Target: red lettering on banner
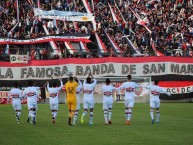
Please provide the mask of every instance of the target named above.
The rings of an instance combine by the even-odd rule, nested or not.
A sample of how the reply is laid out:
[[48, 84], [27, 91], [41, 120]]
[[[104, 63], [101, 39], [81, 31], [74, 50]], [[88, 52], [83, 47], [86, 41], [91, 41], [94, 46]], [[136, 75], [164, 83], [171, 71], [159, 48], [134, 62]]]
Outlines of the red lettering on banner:
[[5, 91], [0, 91], [0, 98], [7, 98], [9, 92]]
[[177, 90], [178, 94], [180, 91], [180, 89], [178, 87]]

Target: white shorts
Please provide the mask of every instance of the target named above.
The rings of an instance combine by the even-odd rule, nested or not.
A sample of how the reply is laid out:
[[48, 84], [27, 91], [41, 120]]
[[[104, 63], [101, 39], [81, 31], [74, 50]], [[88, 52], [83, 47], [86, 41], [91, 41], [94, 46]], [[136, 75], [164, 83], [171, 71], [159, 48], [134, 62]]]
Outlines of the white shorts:
[[28, 108], [28, 110], [33, 109], [31, 108], [36, 108], [37, 111], [37, 104], [34, 104], [30, 103], [32, 104], [27, 104]]
[[77, 100], [77, 103], [76, 110], [80, 110], [80, 99], [79, 95], [76, 96]]
[[84, 99], [83, 104], [84, 109], [89, 109], [94, 108], [94, 100], [85, 100]]
[[21, 110], [22, 108], [21, 103], [13, 103], [12, 105], [15, 111], [16, 110]]
[[151, 98], [150, 101], [150, 107], [153, 108], [159, 108], [160, 106], [160, 99], [158, 98]]
[[124, 101], [125, 107], [132, 107], [133, 109], [134, 105], [134, 101], [135, 103], [134, 98], [124, 98]]
[[58, 110], [58, 103], [53, 103], [55, 104], [50, 104], [50, 110]]
[[104, 97], [103, 100], [103, 110], [107, 109], [112, 108], [113, 104], [113, 97]]

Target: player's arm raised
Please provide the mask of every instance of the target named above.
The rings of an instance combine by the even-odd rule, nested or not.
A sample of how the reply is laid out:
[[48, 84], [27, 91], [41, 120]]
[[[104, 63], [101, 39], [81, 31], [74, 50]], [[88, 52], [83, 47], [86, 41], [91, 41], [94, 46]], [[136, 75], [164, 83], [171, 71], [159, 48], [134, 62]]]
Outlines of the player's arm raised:
[[59, 90], [61, 90], [63, 86], [63, 82], [61, 77], [60, 79], [57, 79], [60, 81], [60, 85]]
[[48, 87], [47, 83], [48, 85], [49, 81], [45, 81], [47, 82], [41, 87], [39, 88], [41, 89], [46, 87], [46, 84]]
[[93, 87], [95, 87], [97, 83], [97, 81], [90, 72], [89, 74], [89, 78], [90, 76], [93, 80], [93, 84], [92, 82]]
[[169, 96], [170, 96], [172, 95], [168, 92], [167, 92], [165, 88], [161, 88], [161, 93], [166, 94]]

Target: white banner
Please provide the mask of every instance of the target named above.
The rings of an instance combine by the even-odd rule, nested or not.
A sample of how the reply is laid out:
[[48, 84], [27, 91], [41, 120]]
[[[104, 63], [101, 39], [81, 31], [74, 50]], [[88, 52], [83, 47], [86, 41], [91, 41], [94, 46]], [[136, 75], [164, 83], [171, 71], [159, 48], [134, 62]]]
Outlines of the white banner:
[[83, 21], [81, 22], [88, 21], [94, 21], [94, 20], [95, 16], [94, 18], [93, 14], [89, 13], [73, 12], [69, 11], [71, 12], [69, 12], [54, 10], [46, 11], [39, 8], [34, 8], [34, 15], [40, 17], [38, 18], [51, 19], [59, 20], [72, 21]]
[[90, 38], [90, 34], [84, 34], [84, 35], [80, 33], [75, 33], [77, 34], [74, 34], [70, 35], [72, 34], [66, 35], [68, 34], [60, 35], [53, 35], [41, 37], [39, 37], [32, 39], [21, 39], [7, 38], [9, 37], [4, 38], [0, 38], [0, 44], [31, 44], [40, 43], [52, 41], [71, 41], [78, 42], [76, 41], [80, 42], [81, 41], [86, 42], [90, 42], [90, 40], [87, 40]]
[[28, 62], [28, 55], [10, 55], [10, 62], [13, 63], [23, 63], [27, 64]]
[[82, 22], [93, 21], [94, 20], [94, 16], [59, 16], [45, 15], [40, 15], [39, 18], [48, 19], [62, 20], [67, 21], [77, 21]]
[[[97, 63], [91, 63], [89, 59], [85, 59], [83, 64], [81, 63], [79, 64], [77, 59], [72, 60], [74, 59], [66, 60], [68, 59], [64, 59], [62, 60], [50, 61], [46, 62], [42, 61], [34, 61], [33, 64], [35, 66], [25, 66], [27, 65], [17, 67], [5, 66], [5, 65], [0, 67], [0, 80], [21, 80], [36, 79], [41, 80], [46, 79], [50, 79], [53, 77], [54, 79], [59, 78], [68, 78], [68, 73], [71, 72], [79, 78], [86, 78], [90, 72], [92, 73], [95, 78], [99, 78], [107, 76], [121, 77], [125, 77], [126, 75], [130, 74], [134, 77], [138, 77], [143, 76], [143, 77], [150, 76], [155, 76], [172, 74], [181, 75], [193, 75], [193, 64], [191, 63], [185, 63], [167, 62], [163, 62], [131, 63], [121, 63], [117, 62]], [[45, 67], [45, 63], [47, 63], [46, 65]], [[70, 60], [70, 63], [66, 63], [69, 62]]]
[[182, 94], [189, 93], [193, 92], [193, 86], [186, 86], [182, 87], [172, 87], [166, 88], [165, 86], [165, 88], [167, 91], [168, 92], [172, 94]]
[[39, 8], [33, 8], [34, 10], [34, 15], [37, 16], [45, 15], [52, 16], [93, 16], [93, 14], [91, 13], [83, 13], [79, 12], [67, 11], [62, 11], [54, 10], [46, 11]]

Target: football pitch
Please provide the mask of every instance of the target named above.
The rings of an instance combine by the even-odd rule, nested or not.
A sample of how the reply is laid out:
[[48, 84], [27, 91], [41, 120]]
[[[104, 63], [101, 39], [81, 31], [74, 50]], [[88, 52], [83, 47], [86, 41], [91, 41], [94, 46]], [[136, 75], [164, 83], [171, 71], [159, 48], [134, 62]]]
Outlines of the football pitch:
[[68, 126], [67, 123], [68, 116], [67, 113], [67, 106], [64, 104], [60, 104], [58, 116], [56, 120], [56, 124], [52, 124], [51, 119], [51, 114], [48, 104], [38, 104], [37, 120], [37, 124], [35, 126], [31, 123], [27, 123], [27, 114], [28, 116], [27, 106], [23, 105], [22, 113], [20, 118], [22, 123], [18, 124], [15, 118], [13, 109], [11, 105], [0, 105], [0, 145], [193, 145], [193, 103], [161, 103], [160, 113], [161, 113], [160, 123], [151, 125], [151, 122], [149, 112], [149, 104], [136, 103], [133, 110], [133, 114], [130, 126], [126, 125], [124, 121], [124, 107], [122, 103], [115, 103], [113, 107], [112, 125], [104, 125], [104, 120], [102, 108], [102, 104], [95, 104], [94, 117], [94, 126], [88, 126], [89, 120], [89, 115], [87, 114], [84, 125], [80, 123], [80, 117], [82, 113], [81, 109], [77, 121], [78, 126]]

